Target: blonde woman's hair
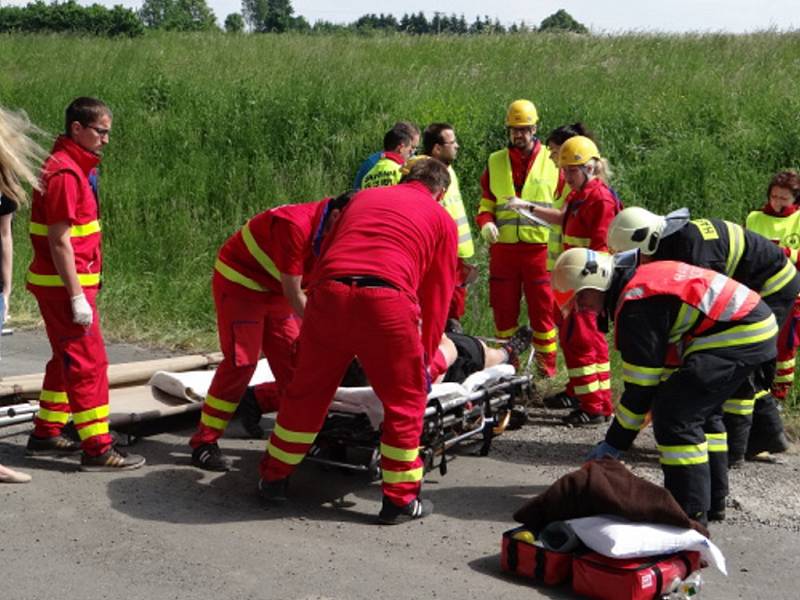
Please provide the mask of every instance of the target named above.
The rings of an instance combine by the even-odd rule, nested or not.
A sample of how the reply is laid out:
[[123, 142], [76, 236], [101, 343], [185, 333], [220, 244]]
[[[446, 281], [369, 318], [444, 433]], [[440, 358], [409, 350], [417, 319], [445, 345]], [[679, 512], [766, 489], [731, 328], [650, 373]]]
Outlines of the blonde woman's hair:
[[593, 167], [593, 175], [603, 181], [606, 185], [610, 185], [610, 180], [612, 176], [612, 171], [608, 160], [604, 158], [593, 158], [586, 164], [591, 164]]
[[0, 193], [15, 201], [19, 204], [26, 204], [28, 196], [21, 184], [21, 181], [27, 182], [33, 189], [38, 189], [38, 179], [37, 174], [40, 166], [47, 154], [29, 135], [44, 133], [32, 124], [25, 113], [21, 111], [15, 113], [0, 106]]

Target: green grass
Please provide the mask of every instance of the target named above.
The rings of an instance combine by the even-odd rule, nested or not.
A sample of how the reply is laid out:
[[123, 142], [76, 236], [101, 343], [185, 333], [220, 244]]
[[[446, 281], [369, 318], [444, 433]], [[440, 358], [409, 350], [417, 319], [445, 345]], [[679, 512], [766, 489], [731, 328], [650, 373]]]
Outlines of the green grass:
[[[580, 119], [594, 129], [616, 173], [613, 184], [627, 205], [641, 204], [658, 211], [688, 205], [697, 213], [742, 221], [749, 210], [762, 205], [766, 182], [776, 170], [797, 165], [800, 155], [800, 94], [796, 93], [800, 35], [766, 33], [743, 36], [710, 35], [597, 37], [562, 35], [458, 37], [232, 36], [205, 34], [164, 34], [129, 40], [42, 36], [0, 36], [0, 104], [26, 109], [34, 121], [52, 133], [60, 131], [64, 106], [76, 95], [96, 95], [107, 101], [114, 111], [114, 132], [103, 163], [102, 198], [106, 260], [105, 287], [101, 300], [105, 327], [110, 335], [188, 348], [214, 345], [214, 318], [208, 283], [217, 247], [252, 214], [276, 204], [314, 200], [346, 190], [361, 159], [379, 147], [383, 132], [397, 119], [453, 121], [462, 147], [456, 166], [469, 211], [474, 212], [479, 196], [478, 179], [488, 154], [505, 143], [502, 124], [506, 104], [519, 97], [531, 98], [539, 108], [542, 132]], [[473, 332], [491, 332], [484, 281], [474, 292], [466, 323]], [[22, 281], [29, 256], [23, 216], [17, 224], [16, 281]], [[16, 316], [36, 315], [31, 299], [20, 291], [14, 298]], [[478, 252], [485, 273], [485, 249]]]

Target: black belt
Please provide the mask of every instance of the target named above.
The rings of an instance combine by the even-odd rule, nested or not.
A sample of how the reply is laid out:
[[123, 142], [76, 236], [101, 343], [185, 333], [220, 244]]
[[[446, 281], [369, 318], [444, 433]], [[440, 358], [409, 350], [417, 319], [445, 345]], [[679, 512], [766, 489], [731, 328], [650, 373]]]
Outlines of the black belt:
[[335, 278], [333, 280], [347, 285], [362, 288], [369, 287], [398, 289], [396, 286], [380, 278], [371, 276], [348, 276]]

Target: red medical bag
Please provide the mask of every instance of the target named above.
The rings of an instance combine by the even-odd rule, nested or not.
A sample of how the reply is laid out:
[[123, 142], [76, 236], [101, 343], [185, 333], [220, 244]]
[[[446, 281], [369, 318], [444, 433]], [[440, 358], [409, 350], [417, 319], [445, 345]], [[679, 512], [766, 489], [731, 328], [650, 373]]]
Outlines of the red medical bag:
[[568, 580], [571, 574], [573, 558], [571, 554], [552, 551], [544, 548], [533, 543], [533, 535], [524, 527], [519, 527], [503, 533], [501, 559], [501, 566], [504, 571], [521, 575], [547, 585], [558, 585]]

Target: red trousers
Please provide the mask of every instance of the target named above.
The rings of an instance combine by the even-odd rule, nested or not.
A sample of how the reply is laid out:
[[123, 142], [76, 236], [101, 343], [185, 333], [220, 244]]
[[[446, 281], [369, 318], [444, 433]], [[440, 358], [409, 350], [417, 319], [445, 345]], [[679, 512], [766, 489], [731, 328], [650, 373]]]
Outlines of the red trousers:
[[776, 371], [771, 392], [778, 400], [784, 400], [793, 386], [797, 348], [800, 343], [800, 297], [795, 302], [786, 322], [782, 326], [777, 339], [777, 348]]
[[427, 400], [428, 380], [419, 329], [420, 310], [414, 299], [390, 287], [356, 287], [333, 281], [325, 281], [310, 290], [303, 326], [298, 343], [296, 361], [297, 376], [288, 385], [260, 470], [262, 479], [271, 481], [288, 477], [308, 451], [321, 427], [334, 394], [351, 360], [357, 355], [375, 392], [383, 404], [384, 415], [380, 444], [384, 494], [397, 505], [404, 505], [418, 496], [423, 476], [423, 467], [418, 450]]
[[610, 369], [608, 347], [605, 335], [598, 329], [596, 312], [574, 308], [567, 314], [559, 330], [559, 340], [567, 367], [569, 378], [566, 391], [569, 395], [579, 399], [581, 410], [590, 414], [612, 415], [613, 410], [610, 385]]
[[87, 328], [74, 323], [71, 304], [65, 293], [63, 298], [36, 297], [52, 350], [52, 356], [46, 366], [40, 399], [40, 408], [34, 419], [34, 435], [41, 438], [57, 436], [71, 416], [81, 440], [81, 447], [87, 455], [94, 456], [104, 453], [111, 446], [112, 440], [109, 434], [108, 380], [107, 373], [108, 361], [96, 306], [96, 290], [88, 289], [84, 291], [93, 311], [93, 324]]
[[221, 437], [250, 381], [262, 352], [267, 359], [279, 389], [291, 379], [293, 345], [299, 334], [300, 321], [282, 295], [267, 293], [260, 295], [258, 301], [254, 301], [250, 295], [232, 293], [216, 272], [211, 283], [216, 311], [218, 332], [223, 359], [217, 368], [203, 405], [199, 427], [189, 443], [192, 448], [215, 442]]
[[512, 336], [517, 329], [523, 291], [526, 300], [530, 325], [533, 331], [533, 347], [536, 352], [535, 356], [540, 369], [549, 377], [555, 373], [557, 350], [556, 341], [557, 337], [552, 310], [554, 303], [550, 282], [550, 275], [546, 268], [547, 245], [522, 243], [512, 244], [494, 243], [490, 249], [489, 278], [490, 303], [493, 311], [497, 337], [504, 338]]
[[460, 321], [464, 314], [467, 295], [466, 277], [469, 275], [470, 271], [463, 259], [458, 258], [458, 269], [457, 273], [456, 284], [451, 301], [448, 313], [448, 319], [452, 318]]

